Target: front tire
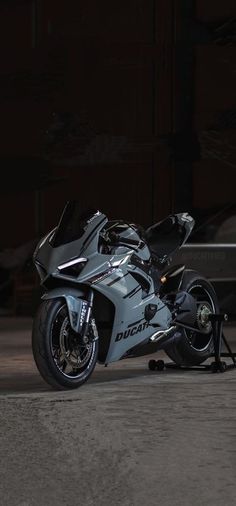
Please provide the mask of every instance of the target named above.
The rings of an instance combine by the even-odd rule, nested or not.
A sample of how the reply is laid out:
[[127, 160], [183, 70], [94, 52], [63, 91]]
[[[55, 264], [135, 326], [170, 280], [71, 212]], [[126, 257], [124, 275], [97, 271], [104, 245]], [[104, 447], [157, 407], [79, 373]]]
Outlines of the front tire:
[[32, 334], [32, 349], [35, 362], [40, 373], [43, 378], [49, 385], [58, 390], [67, 389], [73, 389], [77, 388], [87, 381], [94, 369], [96, 364], [98, 351], [98, 339], [95, 322], [92, 318], [90, 321], [85, 343], [80, 336], [74, 332], [70, 325], [67, 307], [63, 299], [53, 299], [42, 302], [34, 320]]
[[207, 313], [210, 312], [215, 313], [219, 312], [219, 306], [217, 296], [213, 287], [209, 281], [197, 272], [192, 270], [186, 270], [184, 273], [182, 283], [180, 289], [190, 293], [195, 299], [197, 303], [198, 311], [196, 315], [195, 327], [204, 332], [201, 334], [192, 332], [188, 330], [180, 329], [181, 337], [175, 342], [166, 347], [165, 352], [177, 365], [183, 365], [188, 366], [199, 365], [210, 357], [214, 350], [211, 324], [207, 319]]

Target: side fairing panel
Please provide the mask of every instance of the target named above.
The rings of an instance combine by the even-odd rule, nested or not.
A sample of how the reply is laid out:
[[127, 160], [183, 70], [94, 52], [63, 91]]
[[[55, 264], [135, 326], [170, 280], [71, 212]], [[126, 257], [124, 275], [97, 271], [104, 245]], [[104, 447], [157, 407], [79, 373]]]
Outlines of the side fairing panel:
[[[169, 325], [171, 321], [171, 313], [158, 296], [153, 293], [153, 287], [151, 278], [151, 284], [149, 293], [144, 295], [143, 291], [128, 270], [117, 269], [115, 273], [112, 273], [110, 277], [103, 280], [96, 284], [94, 288], [111, 300], [115, 307], [115, 316], [108, 353], [106, 359], [106, 363], [112, 362], [118, 360], [125, 355], [126, 352], [133, 347], [149, 339], [156, 329], [156, 327], [166, 329]], [[154, 304], [158, 307], [154, 318], [148, 323], [145, 318], [145, 307], [149, 304]], [[155, 323], [155, 327], [151, 326]]]

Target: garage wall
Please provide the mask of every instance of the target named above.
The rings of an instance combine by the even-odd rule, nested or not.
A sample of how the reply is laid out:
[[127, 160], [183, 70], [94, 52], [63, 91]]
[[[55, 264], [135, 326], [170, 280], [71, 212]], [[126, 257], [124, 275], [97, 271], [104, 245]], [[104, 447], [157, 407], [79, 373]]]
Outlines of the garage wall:
[[[0, 207], [1, 216], [8, 216], [8, 220], [2, 220], [2, 243], [7, 246], [16, 245], [26, 239], [44, 232], [54, 225], [66, 200], [79, 197], [82, 210], [89, 205], [100, 207], [112, 217], [122, 217], [139, 222], [145, 226], [166, 216], [170, 211], [200, 209], [205, 213], [233, 198], [235, 155], [236, 106], [235, 101], [236, 58], [234, 36], [235, 1], [216, 2], [211, 0], [129, 0], [125, 3], [105, 0], [84, 2], [71, 0], [68, 5], [51, 0], [13, 0], [0, 2], [0, 32], [1, 44], [4, 49], [0, 74], [0, 92], [2, 131], [0, 139], [0, 157], [2, 177]], [[218, 182], [220, 191], [209, 189], [211, 178]], [[222, 175], [225, 183], [220, 184]]]
[[[6, 244], [19, 243], [25, 236], [40, 233], [54, 225], [63, 205], [68, 198], [79, 198], [82, 207], [93, 204], [102, 208], [113, 217], [122, 217], [148, 225], [169, 212], [171, 194], [169, 156], [166, 144], [158, 140], [158, 135], [165, 135], [170, 131], [171, 114], [172, 25], [171, 21], [173, 6], [171, 0], [161, 1], [130, 0], [124, 3], [106, 0], [85, 2], [72, 0], [67, 4], [50, 1], [31, 0], [22, 2], [1, 3], [0, 19], [6, 30], [1, 34], [6, 51], [6, 63], [1, 67], [2, 87], [2, 120], [5, 126], [0, 143], [3, 171], [4, 159], [8, 158], [7, 172], [21, 171], [17, 158], [31, 157], [32, 167], [30, 177], [31, 192], [21, 199], [25, 203], [19, 206], [9, 189], [9, 177], [6, 177], [5, 190], [9, 195], [0, 202], [0, 213], [8, 212], [17, 217], [13, 235], [3, 223], [3, 239]], [[18, 222], [25, 218], [25, 211], [28, 217], [25, 226], [25, 234], [21, 233]], [[13, 191], [24, 191], [24, 174], [22, 171], [22, 185]], [[41, 161], [41, 167], [34, 162], [34, 157]], [[165, 195], [160, 190], [165, 187]]]
[[236, 167], [236, 99], [235, 95], [236, 83], [236, 60], [235, 29], [236, 3], [232, 0], [227, 0], [223, 2], [197, 0], [196, 16], [198, 20], [198, 38], [195, 51], [196, 64], [195, 71], [195, 99], [194, 126], [198, 134], [201, 150], [201, 160], [194, 164], [194, 189], [193, 204], [195, 208], [201, 209], [205, 212], [219, 208], [235, 201]]

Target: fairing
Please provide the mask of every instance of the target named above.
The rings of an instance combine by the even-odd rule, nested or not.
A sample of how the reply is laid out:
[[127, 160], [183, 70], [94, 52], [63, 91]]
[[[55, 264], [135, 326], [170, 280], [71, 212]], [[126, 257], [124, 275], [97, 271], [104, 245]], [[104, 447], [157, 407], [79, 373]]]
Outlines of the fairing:
[[[142, 267], [149, 262], [150, 252], [147, 245], [143, 246], [115, 248], [108, 254], [99, 251], [99, 234], [108, 221], [107, 217], [99, 211], [94, 212], [88, 217], [81, 220], [76, 205], [65, 210], [58, 227], [42, 240], [35, 252], [34, 259], [40, 275], [42, 284], [47, 288], [50, 279], [55, 283], [54, 291], [49, 291], [43, 298], [65, 297], [72, 326], [77, 333], [80, 329], [79, 323], [83, 306], [81, 300], [86, 300], [86, 290], [91, 289], [108, 299], [114, 308], [114, 317], [110, 323], [108, 345], [106, 345], [106, 355], [103, 360], [107, 363], [115, 361], [125, 356], [133, 348], [142, 343], [146, 344], [156, 330], [166, 329], [171, 325], [172, 315], [168, 307], [160, 298], [156, 292], [153, 280], [148, 271]], [[147, 322], [146, 309], [151, 303], [155, 309], [151, 319]], [[127, 226], [122, 235], [130, 236], [134, 233]], [[69, 269], [62, 266], [69, 263]], [[73, 226], [69, 225], [72, 219]], [[135, 256], [137, 261], [133, 261]]]

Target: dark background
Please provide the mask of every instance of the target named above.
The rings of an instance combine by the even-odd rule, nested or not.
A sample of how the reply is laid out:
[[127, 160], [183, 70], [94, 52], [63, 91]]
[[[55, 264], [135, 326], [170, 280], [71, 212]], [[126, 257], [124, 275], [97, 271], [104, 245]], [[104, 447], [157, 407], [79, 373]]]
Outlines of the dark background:
[[108, 214], [110, 219], [119, 218], [135, 221], [146, 226], [165, 217], [169, 212], [188, 211], [196, 218], [197, 230], [192, 240], [209, 241], [219, 225], [228, 217], [235, 214], [236, 156], [236, 0], [87, 0], [72, 0], [68, 2], [52, 0], [0, 0], [0, 41], [2, 50], [0, 73], [1, 130], [0, 145], [1, 179], [0, 200], [1, 230], [0, 250], [13, 249], [38, 238], [56, 225], [65, 202], [74, 197], [81, 202], [81, 212], [88, 207], [96, 207]]

